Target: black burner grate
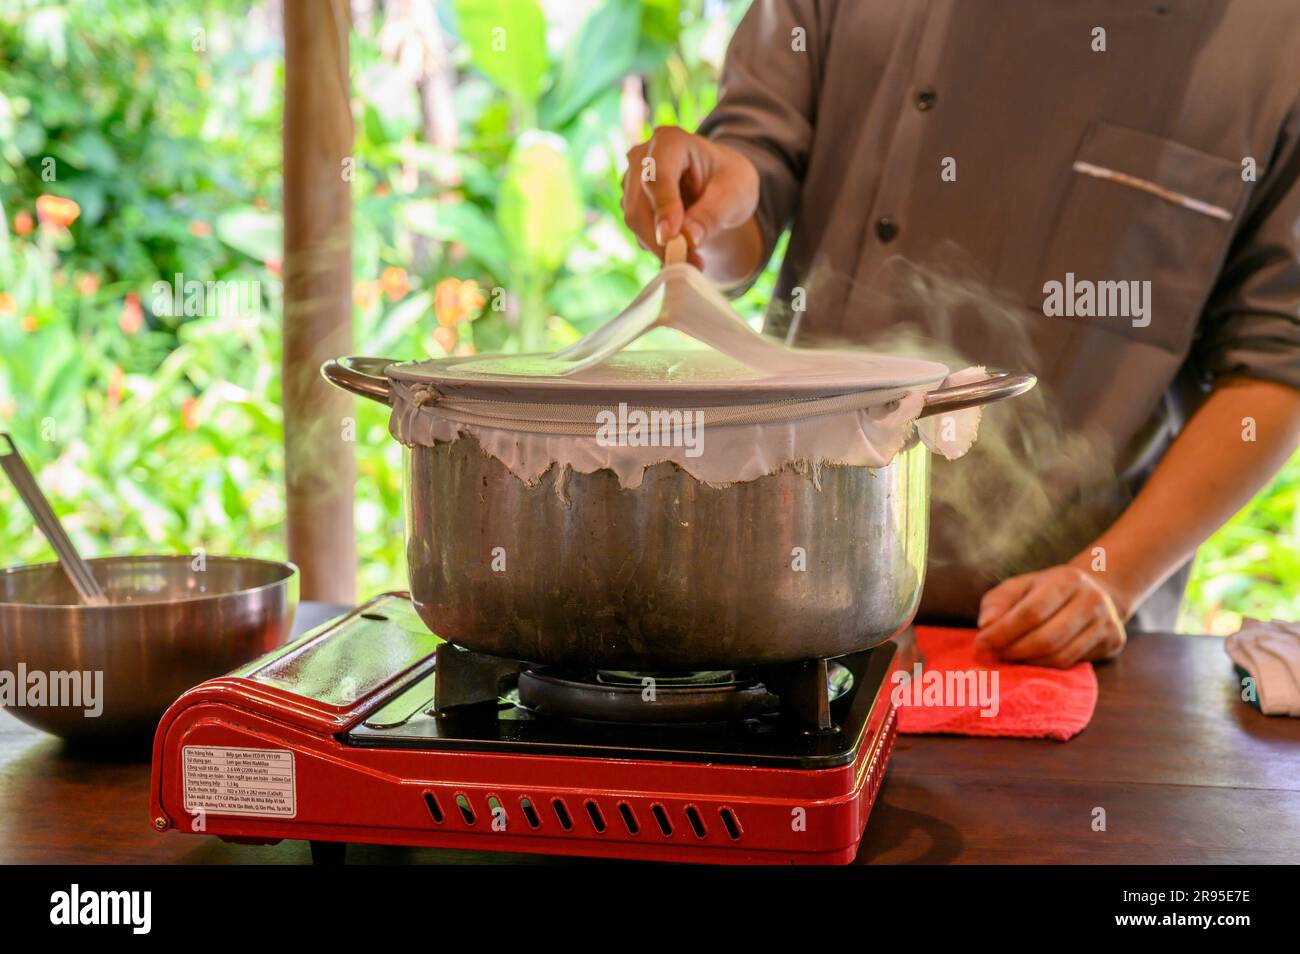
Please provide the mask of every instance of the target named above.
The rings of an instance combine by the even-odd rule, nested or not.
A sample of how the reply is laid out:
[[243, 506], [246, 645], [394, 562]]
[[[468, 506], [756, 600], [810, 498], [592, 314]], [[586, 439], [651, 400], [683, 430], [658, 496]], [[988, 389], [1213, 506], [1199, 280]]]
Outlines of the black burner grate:
[[[514, 689], [525, 667], [520, 663], [475, 655], [445, 644], [439, 647], [436, 672], [412, 683], [387, 703], [381, 711], [345, 736], [352, 745], [435, 750], [483, 751], [607, 758], [661, 759], [824, 769], [851, 762], [879, 700], [888, 703], [888, 679], [898, 647], [890, 641], [875, 648], [839, 658], [830, 665], [817, 661], [735, 677], [738, 687], [760, 682], [767, 693], [780, 695], [781, 705], [753, 717], [709, 722], [652, 723], [603, 721], [547, 715], [521, 704]], [[595, 685], [617, 686], [617, 680], [601, 684], [597, 676]]]

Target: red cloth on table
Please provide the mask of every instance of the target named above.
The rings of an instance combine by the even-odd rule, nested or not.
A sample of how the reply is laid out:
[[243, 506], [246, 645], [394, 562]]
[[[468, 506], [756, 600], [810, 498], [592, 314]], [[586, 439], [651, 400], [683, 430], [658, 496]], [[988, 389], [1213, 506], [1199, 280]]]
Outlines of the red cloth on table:
[[980, 703], [962, 706], [901, 705], [898, 710], [898, 728], [901, 733], [1044, 738], [1066, 741], [1083, 730], [1091, 719], [1099, 692], [1094, 671], [1090, 662], [1080, 662], [1066, 671], [1001, 661], [991, 653], [975, 651], [975, 630], [917, 626], [914, 631], [924, 662], [922, 673], [979, 670], [985, 669], [998, 672], [998, 711], [993, 717], [982, 716]]

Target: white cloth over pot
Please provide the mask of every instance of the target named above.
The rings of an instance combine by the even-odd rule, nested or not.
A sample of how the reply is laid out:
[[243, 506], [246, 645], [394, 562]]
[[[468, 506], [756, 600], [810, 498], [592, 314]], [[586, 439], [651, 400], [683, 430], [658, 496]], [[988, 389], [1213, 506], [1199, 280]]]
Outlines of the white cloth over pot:
[[[402, 444], [428, 446], [472, 435], [485, 453], [498, 459], [522, 481], [535, 484], [552, 465], [567, 466], [584, 474], [608, 468], [627, 489], [639, 486], [646, 468], [670, 460], [702, 482], [717, 486], [751, 480], [790, 466], [816, 478], [824, 465], [886, 467], [911, 438], [915, 421], [920, 438], [933, 450], [955, 460], [972, 447], [979, 422], [979, 407], [916, 422], [924, 403], [924, 391], [900, 389], [786, 403], [695, 408], [654, 408], [607, 405], [560, 406], [568, 417], [558, 420], [548, 413], [558, 406], [442, 397], [433, 385], [394, 381], [395, 401], [389, 429]], [[766, 422], [726, 423], [728, 413], [752, 415], [786, 415]], [[958, 384], [983, 377], [983, 369], [973, 368], [952, 376], [947, 383]], [[646, 415], [647, 426], [657, 419], [660, 426], [638, 427], [637, 411]], [[841, 408], [862, 401], [866, 406]]]
[[[402, 444], [429, 446], [470, 436], [521, 480], [534, 484], [554, 465], [585, 473], [612, 470], [626, 489], [640, 486], [646, 468], [670, 460], [703, 483], [718, 486], [750, 480], [790, 467], [817, 480], [824, 465], [886, 467], [916, 434], [932, 449], [952, 459], [967, 452], [975, 439], [980, 415], [978, 407], [917, 421], [929, 389], [983, 379], [982, 367], [948, 375], [945, 365], [850, 351], [821, 352], [788, 348], [751, 330], [695, 268], [679, 261], [670, 263], [622, 314], [569, 349], [554, 354], [450, 359], [389, 368], [394, 407], [389, 429]], [[657, 325], [671, 326], [713, 347], [712, 351], [621, 351], [629, 342]]]

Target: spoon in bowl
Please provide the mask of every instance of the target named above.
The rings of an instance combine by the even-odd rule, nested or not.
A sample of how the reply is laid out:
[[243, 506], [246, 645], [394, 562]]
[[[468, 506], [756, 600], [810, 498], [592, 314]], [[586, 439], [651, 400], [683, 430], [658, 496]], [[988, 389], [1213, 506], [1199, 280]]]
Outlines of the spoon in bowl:
[[0, 466], [6, 473], [37, 524], [57, 554], [60, 563], [83, 604], [98, 606], [108, 605], [108, 600], [86, 561], [80, 556], [8, 433], [0, 433]]

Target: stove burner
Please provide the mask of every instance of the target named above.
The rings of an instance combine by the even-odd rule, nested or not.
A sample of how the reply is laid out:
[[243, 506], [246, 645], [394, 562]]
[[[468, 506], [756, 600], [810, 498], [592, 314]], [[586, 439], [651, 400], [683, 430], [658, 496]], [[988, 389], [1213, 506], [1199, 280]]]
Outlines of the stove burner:
[[[757, 718], [777, 711], [781, 701], [759, 679], [729, 670], [689, 672], [639, 672], [602, 670], [580, 673], [546, 667], [521, 670], [517, 682], [518, 702], [527, 709], [550, 716], [608, 722], [653, 724], [714, 723]], [[841, 664], [829, 663], [827, 670], [827, 702], [838, 699], [852, 688], [853, 674]]]
[[756, 717], [775, 708], [777, 701], [760, 682], [725, 671], [678, 674], [615, 672], [575, 673], [546, 668], [521, 671], [517, 683], [520, 705], [546, 715], [599, 721], [648, 723], [719, 722]]
[[596, 681], [604, 684], [643, 686], [647, 680], [652, 680], [656, 685], [671, 686], [690, 686], [707, 687], [735, 681], [735, 670], [711, 670], [687, 672], [646, 670], [642, 671], [618, 670], [596, 670]]

